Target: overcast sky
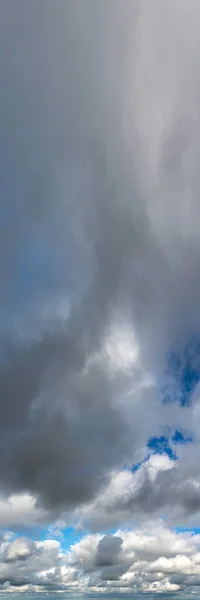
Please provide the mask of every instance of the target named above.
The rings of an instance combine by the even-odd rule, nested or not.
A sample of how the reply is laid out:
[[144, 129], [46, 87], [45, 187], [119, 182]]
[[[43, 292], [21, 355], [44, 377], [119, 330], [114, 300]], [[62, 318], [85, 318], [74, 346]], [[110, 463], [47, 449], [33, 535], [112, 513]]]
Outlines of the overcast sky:
[[200, 137], [200, 0], [0, 0], [0, 391], [0, 596], [55, 597], [90, 599], [123, 598], [189, 600], [200, 595]]

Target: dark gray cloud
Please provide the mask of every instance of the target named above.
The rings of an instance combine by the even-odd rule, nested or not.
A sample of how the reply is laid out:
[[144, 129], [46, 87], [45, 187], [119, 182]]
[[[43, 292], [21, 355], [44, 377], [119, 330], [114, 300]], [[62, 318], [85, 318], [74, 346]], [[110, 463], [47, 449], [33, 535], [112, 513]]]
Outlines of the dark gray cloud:
[[[48, 506], [55, 507], [85, 501], [93, 495], [111, 466], [123, 463], [129, 448], [130, 433], [122, 410], [117, 406], [116, 395], [123, 394], [130, 380], [127, 375], [111, 374], [104, 360], [90, 366], [91, 358], [101, 351], [111, 322], [115, 319], [115, 311], [124, 312], [123, 305], [129, 305], [129, 289], [122, 282], [127, 280], [126, 269], [140, 250], [141, 233], [151, 261], [156, 254], [139, 202], [135, 183], [134, 212], [129, 204], [133, 189], [122, 173], [116, 176], [116, 167], [120, 164], [112, 143], [108, 149], [120, 107], [114, 105], [115, 87], [119, 90], [118, 67], [122, 73], [126, 56], [125, 37], [128, 21], [119, 2], [113, 13], [113, 6], [98, 2], [95, 9], [91, 2], [78, 3], [80, 13], [69, 3], [37, 2], [29, 7], [21, 0], [18, 5], [3, 3], [1, 7], [1, 117], [2, 130], [0, 147], [2, 178], [2, 218], [1, 285], [2, 289], [0, 386], [1, 390], [1, 412], [0, 441], [2, 457], [1, 484], [4, 492], [27, 491], [36, 495]], [[116, 30], [114, 37], [110, 37], [113, 18]], [[110, 64], [106, 66], [105, 57], [111, 51]], [[130, 8], [132, 17], [136, 11]], [[124, 206], [120, 195], [124, 194]]]
[[[194, 333], [198, 338], [200, 329], [199, 310], [199, 145], [199, 2], [162, 2], [152, 0], [149, 7], [144, 0], [77, 0], [73, 2], [36, 0], [28, 4], [25, 0], [2, 1], [0, 8], [0, 126], [1, 227], [0, 246], [1, 297], [0, 322], [1, 344], [0, 361], [0, 481], [2, 494], [28, 492], [37, 498], [39, 507], [46, 507], [54, 518], [62, 510], [92, 501], [109, 477], [110, 472], [136, 460], [149, 436], [156, 435], [165, 426], [177, 426], [177, 418], [184, 422], [185, 418], [172, 406], [168, 411], [158, 403], [166, 354], [173, 346], [183, 347]], [[166, 486], [174, 500], [181, 472], [170, 471], [157, 476], [155, 483], [146, 477], [136, 499], [144, 512], [151, 512], [156, 502], [161, 509], [166, 501]], [[182, 503], [192, 510], [199, 505], [198, 489], [193, 484], [193, 494], [185, 489]], [[191, 423], [198, 441], [199, 429], [191, 409]]]
[[120, 552], [122, 543], [122, 538], [110, 534], [105, 535], [100, 541], [98, 545], [96, 556], [96, 565], [100, 567], [108, 567], [113, 565], [116, 561]]
[[101, 572], [101, 576], [102, 580], [114, 581], [120, 578], [127, 569], [127, 564], [123, 562], [122, 549], [122, 538], [111, 534], [107, 534], [100, 540], [97, 549], [95, 560], [95, 564], [97, 568], [100, 568]]
[[[92, 74], [87, 73], [91, 60], [88, 54], [96, 26], [99, 37], [102, 30], [96, 22], [98, 11], [104, 22], [107, 12], [99, 3], [95, 12], [88, 1], [78, 16], [71, 4], [37, 2], [29, 7], [21, 0], [18, 5], [3, 3], [1, 9], [1, 84], [2, 92], [1, 119], [2, 195], [4, 199], [2, 208], [3, 246], [1, 254], [2, 313], [1, 324], [2, 339], [1, 388], [1, 438], [2, 464], [1, 481], [7, 491], [26, 490], [41, 497], [49, 505], [76, 503], [89, 498], [101, 481], [101, 477], [113, 462], [121, 460], [125, 449], [123, 416], [113, 405], [112, 399], [117, 383], [110, 385], [105, 367], [100, 367], [88, 375], [82, 373], [87, 361], [101, 345], [113, 307], [122, 263], [132, 246], [131, 231], [127, 214], [119, 208], [115, 211], [110, 179], [105, 172], [105, 152], [94, 131], [96, 115], [92, 132], [89, 124], [88, 99], [91, 105], [95, 87], [92, 82], [95, 64], [91, 63]], [[129, 238], [128, 246], [119, 230], [123, 222]], [[109, 257], [108, 246], [112, 237], [114, 252]], [[100, 58], [100, 78], [104, 76]], [[113, 441], [116, 435], [119, 441], [117, 448]], [[91, 41], [85, 45], [88, 33]]]

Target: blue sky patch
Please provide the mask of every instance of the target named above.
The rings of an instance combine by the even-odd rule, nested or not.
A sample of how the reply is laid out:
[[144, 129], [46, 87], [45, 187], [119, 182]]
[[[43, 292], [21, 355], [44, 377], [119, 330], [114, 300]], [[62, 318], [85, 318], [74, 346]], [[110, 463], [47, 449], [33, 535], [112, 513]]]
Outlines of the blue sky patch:
[[164, 436], [159, 436], [161, 437], [154, 437], [150, 438], [147, 445], [149, 449], [153, 450], [154, 453], [159, 454], [163, 454], [163, 453], [167, 454], [170, 458], [174, 460], [176, 459], [176, 455], [170, 446], [168, 438]]
[[181, 351], [171, 351], [168, 355], [167, 360], [167, 364], [164, 379], [164, 384], [162, 387], [162, 401], [166, 402], [173, 401], [179, 401], [183, 407], [189, 405], [191, 401], [191, 398], [200, 379], [200, 341], [193, 340]]

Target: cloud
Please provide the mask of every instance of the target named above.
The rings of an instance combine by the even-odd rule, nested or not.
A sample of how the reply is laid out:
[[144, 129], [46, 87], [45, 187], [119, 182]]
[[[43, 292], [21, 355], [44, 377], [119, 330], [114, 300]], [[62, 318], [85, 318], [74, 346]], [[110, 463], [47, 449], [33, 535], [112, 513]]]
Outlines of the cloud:
[[[198, 445], [189, 451], [186, 448], [178, 460], [171, 460], [167, 454], [160, 455], [152, 454], [135, 470], [126, 469], [113, 472], [108, 483], [103, 488], [93, 501], [84, 505], [81, 509], [75, 511], [75, 516], [78, 528], [95, 531], [100, 531], [123, 526], [132, 526], [149, 518], [165, 514], [169, 523], [186, 525], [187, 522], [194, 526], [198, 522], [200, 509], [200, 497], [199, 493], [200, 485], [196, 454], [198, 454]], [[195, 460], [195, 467], [192, 469], [192, 460]], [[190, 459], [186, 459], [188, 452]]]
[[108, 534], [103, 538], [101, 539], [98, 545], [96, 556], [96, 565], [102, 567], [112, 566], [117, 558], [120, 551], [122, 542], [122, 538], [115, 536], [115, 537], [110, 534]]
[[[169, 530], [162, 521], [147, 522], [140, 529], [126, 531], [120, 530], [113, 536], [113, 548], [120, 548], [120, 558], [123, 569], [119, 579], [117, 570], [114, 577], [109, 578], [107, 563], [104, 567], [103, 580], [107, 578], [106, 593], [121, 591], [125, 593], [134, 593], [141, 594], [158, 590], [163, 593], [167, 590], [173, 592], [182, 591], [184, 597], [190, 590], [192, 584], [191, 573], [197, 575], [199, 571], [199, 534], [194, 535], [190, 532], [178, 533]], [[91, 585], [102, 586], [101, 579], [94, 578], [94, 564], [91, 558], [95, 556], [95, 539], [97, 552], [100, 546], [106, 550], [111, 544], [112, 535], [102, 537], [99, 542], [98, 536], [84, 538], [71, 549], [70, 561], [86, 573], [91, 572]], [[99, 577], [102, 578], [102, 570]], [[99, 564], [95, 563], [97, 569]]]
[[[0, 244], [1, 298], [0, 321], [0, 451], [0, 525], [15, 530], [60, 519], [96, 531], [135, 524], [164, 513], [170, 522], [197, 518], [200, 505], [199, 484], [199, 337], [200, 333], [199, 240], [199, 66], [200, 60], [199, 1], [146, 0], [78, 0], [74, 3], [38, 0], [28, 4], [25, 0], [16, 3], [2, 2], [0, 8], [0, 126], [1, 227]], [[1, 585], [56, 589], [103, 591], [107, 581], [110, 594], [121, 588], [142, 593], [175, 593], [199, 584], [198, 539], [195, 535], [192, 559], [185, 548], [172, 555], [143, 556], [141, 548], [124, 554], [126, 534], [87, 537], [70, 552], [69, 565], [60, 554], [60, 546], [30, 544], [26, 538], [3, 549], [0, 570]], [[176, 460], [151, 454], [146, 462], [149, 438], [164, 435], [176, 453]], [[177, 431], [192, 440], [190, 444], [174, 444], [173, 437]], [[177, 544], [189, 538], [174, 533]], [[189, 351], [190, 363], [184, 358]], [[140, 468], [131, 470], [136, 462]]]
[[[126, 362], [134, 367], [136, 379], [141, 378], [140, 367], [133, 365], [136, 345], [135, 336], [130, 330], [127, 318], [122, 314], [122, 328], [117, 332], [121, 312], [118, 299], [122, 265], [135, 246], [131, 209], [121, 207], [115, 196], [113, 177], [107, 172], [106, 147], [104, 138], [113, 102], [113, 82], [118, 87], [117, 70], [111, 85], [110, 74], [113, 62], [104, 70], [102, 60], [106, 53], [101, 40], [105, 22], [113, 23], [113, 8], [99, 2], [96, 9], [86, 0], [84, 7], [79, 1], [79, 11], [62, 1], [59, 6], [51, 0], [47, 7], [37, 1], [28, 11], [26, 2], [20, 0], [18, 7], [1, 6], [1, 86], [3, 90], [1, 114], [2, 130], [0, 153], [3, 174], [2, 193], [5, 199], [2, 212], [3, 236], [1, 258], [2, 288], [0, 385], [1, 393], [1, 422], [0, 431], [3, 468], [0, 473], [1, 487], [7, 496], [20, 493], [37, 497], [41, 506], [53, 511], [91, 499], [112, 467], [123, 463], [129, 450], [129, 440], [132, 435], [127, 418], [119, 403], [130, 380]], [[118, 3], [114, 19], [121, 38], [122, 52], [126, 19], [119, 20], [123, 12]], [[96, 82], [102, 89], [101, 108], [92, 116], [90, 108], [96, 104]], [[111, 41], [109, 31], [106, 37], [113, 59], [118, 45], [118, 35]], [[114, 358], [112, 348], [117, 338], [119, 347]], [[99, 63], [98, 42], [103, 53]], [[95, 42], [95, 55], [92, 59], [91, 47]], [[109, 93], [102, 91], [107, 82]]]
[[[13, 592], [40, 593], [68, 592], [73, 597], [80, 593], [87, 597], [90, 593], [106, 596], [116, 596], [120, 593], [128, 595], [136, 594], [139, 598], [157, 591], [163, 592], [181, 592], [184, 598], [188, 598], [199, 584], [200, 564], [200, 536], [191, 531], [178, 533], [169, 529], [162, 520], [154, 520], [134, 530], [119, 530], [113, 535], [86, 535], [66, 552], [62, 551], [59, 541], [51, 540], [37, 541], [33, 542], [27, 538], [17, 538], [8, 541], [3, 540], [0, 547], [1, 557], [0, 573], [1, 587], [1, 593]], [[9, 555], [13, 560], [8, 560]]]
[[101, 572], [101, 580], [111, 580], [115, 581], [126, 571], [127, 567], [123, 562], [123, 557], [121, 551], [122, 542], [123, 542], [122, 538], [118, 536], [114, 536], [110, 534], [107, 534], [99, 541], [96, 554], [95, 563], [97, 568], [100, 568]]
[[13, 541], [8, 547], [7, 545], [4, 555], [4, 561], [7, 562], [11, 562], [19, 560], [23, 561], [27, 559], [32, 553], [34, 550], [34, 542], [28, 539], [24, 538], [18, 538]]

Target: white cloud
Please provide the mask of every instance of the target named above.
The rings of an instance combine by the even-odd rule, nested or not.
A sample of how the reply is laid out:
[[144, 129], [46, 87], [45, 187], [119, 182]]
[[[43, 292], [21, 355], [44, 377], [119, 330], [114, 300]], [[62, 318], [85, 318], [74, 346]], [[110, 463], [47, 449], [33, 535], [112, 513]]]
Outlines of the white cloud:
[[24, 494], [20, 493], [18, 494], [12, 494], [7, 497], [0, 497], [0, 527], [3, 528], [11, 528], [11, 529], [27, 527], [37, 525], [44, 523], [49, 519], [49, 513], [42, 508], [38, 508], [37, 501], [35, 497], [29, 494]]
[[53, 593], [60, 591], [69, 591], [70, 595], [83, 594], [87, 597], [88, 592], [108, 595], [123, 591], [123, 595], [138, 594], [138, 598], [148, 592], [175, 592], [180, 590], [184, 598], [189, 598], [195, 588], [200, 582], [200, 536], [192, 532], [177, 533], [169, 529], [162, 520], [147, 522], [141, 527], [127, 531], [123, 530], [116, 531], [115, 535], [85, 535], [80, 541], [73, 544], [67, 552], [62, 551], [60, 543], [53, 540], [46, 540], [42, 542], [33, 542], [25, 538], [17, 538], [13, 541], [2, 541], [0, 548], [0, 580], [2, 593], [21, 593], [25, 590], [30, 593], [35, 591]]
[[[131, 524], [141, 515], [142, 517], [146, 512], [150, 514], [165, 507], [165, 499], [161, 500], [161, 507], [159, 501], [159, 492], [157, 500], [156, 495], [156, 480], [160, 473], [164, 473], [172, 470], [176, 470], [177, 466], [175, 461], [173, 461], [166, 455], [151, 455], [147, 461], [141, 464], [137, 471], [133, 472], [127, 469], [112, 473], [108, 485], [104, 487], [100, 493], [91, 504], [87, 505], [75, 513], [78, 519], [78, 527], [83, 528], [89, 528], [99, 531], [118, 526], [122, 523]], [[145, 501], [147, 492], [149, 496], [149, 508]]]

